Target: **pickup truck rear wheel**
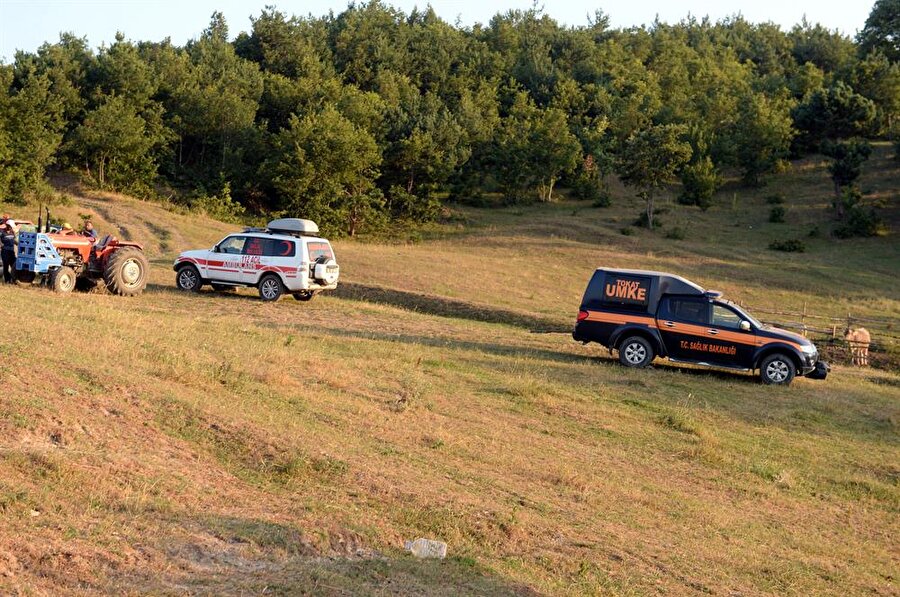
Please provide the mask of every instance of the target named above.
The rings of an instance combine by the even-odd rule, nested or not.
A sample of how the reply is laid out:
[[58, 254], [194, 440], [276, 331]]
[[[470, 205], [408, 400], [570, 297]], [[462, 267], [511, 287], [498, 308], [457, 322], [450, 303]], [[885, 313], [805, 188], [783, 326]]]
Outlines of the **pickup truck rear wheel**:
[[770, 385], [789, 385], [796, 374], [796, 367], [790, 357], [780, 353], [775, 353], [764, 358], [760, 365], [760, 376], [763, 383]]
[[655, 355], [652, 345], [648, 340], [640, 336], [631, 336], [622, 341], [618, 346], [619, 362], [627, 367], [636, 368], [643, 368], [649, 365], [653, 359]]

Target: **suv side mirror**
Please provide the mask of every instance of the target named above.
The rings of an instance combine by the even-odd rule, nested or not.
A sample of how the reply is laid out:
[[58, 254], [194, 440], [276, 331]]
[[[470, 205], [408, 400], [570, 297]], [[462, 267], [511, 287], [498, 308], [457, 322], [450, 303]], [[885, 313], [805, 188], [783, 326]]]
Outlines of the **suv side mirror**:
[[750, 322], [746, 320], [742, 320], [740, 323], [740, 329], [743, 331], [747, 332], [751, 331], [751, 326]]

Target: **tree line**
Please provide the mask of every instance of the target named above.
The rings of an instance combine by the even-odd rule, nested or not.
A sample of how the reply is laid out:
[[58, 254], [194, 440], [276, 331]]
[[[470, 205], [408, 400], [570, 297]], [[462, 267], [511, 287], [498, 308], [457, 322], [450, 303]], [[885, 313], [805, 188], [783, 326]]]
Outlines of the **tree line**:
[[133, 41], [118, 33], [113, 44], [92, 51], [87, 40], [68, 33], [0, 67], [0, 194], [17, 201], [47, 192], [47, 168], [75, 169], [99, 187], [149, 196], [172, 192], [179, 200], [225, 218], [249, 213], [298, 215], [315, 219], [330, 233], [352, 235], [392, 220], [428, 221], [440, 212], [440, 197], [471, 202], [498, 195], [506, 202], [551, 201], [559, 184], [599, 206], [609, 202], [608, 177], [615, 172], [647, 202], [645, 225], [653, 227], [653, 199], [669, 182], [681, 180], [680, 202], [708, 208], [724, 172], [738, 172], [746, 185], [760, 185], [791, 157], [821, 151], [830, 157], [837, 215], [842, 218], [859, 200], [853, 185], [870, 150], [865, 138], [893, 135], [900, 110], [900, 0], [877, 0], [864, 29], [854, 39], [805, 20], [786, 32], [773, 23], [751, 24], [738, 15], [718, 22], [688, 18], [679, 23], [615, 29], [600, 10], [584, 26], [564, 27], [537, 9], [496, 14], [487, 25], [456, 26], [443, 21], [430, 9], [406, 13], [375, 0], [320, 17], [296, 17], [268, 6], [232, 41], [222, 13], [215, 13], [203, 33], [182, 47], [164, 42]]

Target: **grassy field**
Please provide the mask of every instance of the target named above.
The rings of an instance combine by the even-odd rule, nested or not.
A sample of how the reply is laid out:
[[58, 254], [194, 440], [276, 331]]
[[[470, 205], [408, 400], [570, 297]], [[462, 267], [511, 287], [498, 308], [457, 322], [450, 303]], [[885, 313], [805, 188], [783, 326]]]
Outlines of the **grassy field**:
[[[669, 206], [662, 232], [621, 234], [641, 207], [617, 185], [612, 209], [592, 209], [583, 201], [490, 210], [454, 207], [452, 218], [425, 231], [421, 243], [336, 242], [343, 277], [340, 291], [304, 304], [291, 299], [264, 305], [251, 293], [185, 295], [174, 290], [171, 262], [177, 251], [211, 245], [234, 227], [116, 196], [68, 188], [73, 202], [54, 211], [69, 220], [90, 213], [99, 229], [144, 242], [153, 264], [152, 283], [143, 296], [128, 300], [101, 293], [60, 296], [36, 287], [0, 286], [5, 331], [0, 342], [0, 594], [553, 594], [896, 595], [900, 561], [900, 375], [886, 371], [838, 366], [825, 383], [799, 379], [790, 388], [764, 387], [748, 377], [658, 365], [647, 371], [625, 370], [600, 348], [576, 344], [565, 334], [535, 334], [530, 331], [572, 325], [587, 277], [599, 265], [671, 270], [753, 306], [900, 320], [900, 245], [896, 236], [840, 241], [828, 237], [830, 186], [822, 161], [805, 160], [762, 190], [724, 189], [709, 212]], [[881, 145], [862, 177], [867, 202], [879, 202], [897, 231], [900, 169]], [[402, 552], [402, 541], [420, 536], [446, 540], [450, 556], [445, 562], [421, 562]], [[786, 197], [787, 223], [769, 224], [766, 197], [778, 191]], [[804, 238], [806, 254], [782, 254], [765, 249], [772, 239]], [[683, 241], [664, 238], [673, 225], [686, 230]]]

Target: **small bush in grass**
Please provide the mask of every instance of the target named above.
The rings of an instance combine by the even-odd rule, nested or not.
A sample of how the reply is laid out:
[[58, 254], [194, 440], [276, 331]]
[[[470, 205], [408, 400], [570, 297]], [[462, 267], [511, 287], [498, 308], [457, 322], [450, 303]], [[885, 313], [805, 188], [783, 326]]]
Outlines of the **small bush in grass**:
[[686, 232], [683, 228], [676, 226], [666, 231], [665, 238], [675, 240], [684, 240], [686, 237]]
[[769, 223], [784, 223], [785, 221], [786, 209], [781, 206], [775, 206], [770, 210], [769, 219]]
[[769, 245], [769, 249], [772, 250], [784, 252], [805, 252], [805, 245], [800, 239], [787, 239], [789, 240], [778, 241], [774, 241]]
[[846, 221], [843, 225], [834, 230], [834, 236], [844, 239], [855, 237], [869, 237], [882, 235], [886, 232], [886, 228], [882, 219], [872, 208], [867, 209], [858, 205], [854, 205], [847, 210]]
[[785, 201], [783, 195], [776, 193], [777, 194], [769, 195], [766, 199], [766, 203], [772, 205], [779, 205], [784, 204]]
[[[633, 226], [643, 228], [648, 228], [648, 216], [646, 211], [642, 211], [632, 223]], [[661, 208], [656, 210], [655, 210], [653, 218], [653, 225], [655, 229], [659, 229], [663, 228], [663, 221], [659, 216], [669, 211], [665, 208]]]
[[819, 226], [816, 226], [810, 230], [808, 234], [808, 237], [813, 238], [817, 238], [821, 236], [821, 231]]
[[658, 420], [660, 424], [666, 427], [679, 432], [694, 435], [699, 435], [699, 425], [687, 415], [681, 412], [670, 412], [660, 416]]
[[210, 196], [201, 194], [189, 200], [189, 203], [192, 210], [204, 213], [208, 216], [225, 222], [238, 223], [244, 220], [247, 214], [245, 208], [236, 200], [232, 199], [231, 194], [230, 183], [226, 182], [223, 186], [221, 192], [214, 196]]
[[602, 192], [596, 196], [592, 202], [592, 207], [597, 208], [603, 208], [611, 206], [611, 198], [610, 193]]
[[635, 232], [633, 228], [629, 226], [626, 226], [620, 229], [620, 233], [625, 236], [630, 236], [634, 235], [634, 231]]

